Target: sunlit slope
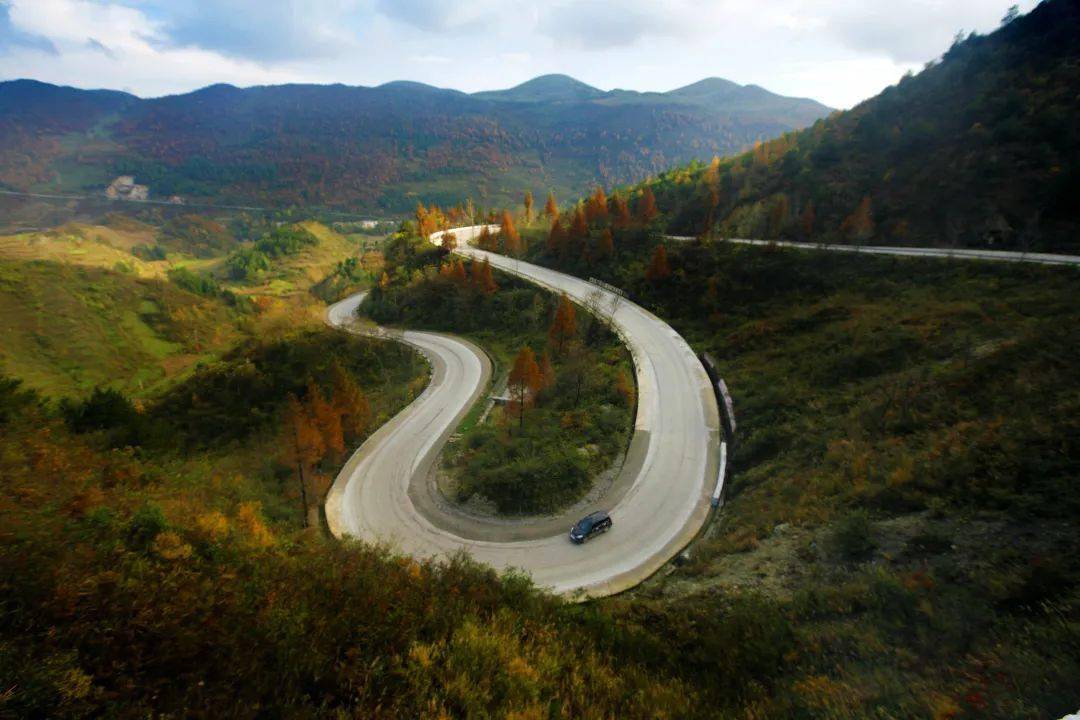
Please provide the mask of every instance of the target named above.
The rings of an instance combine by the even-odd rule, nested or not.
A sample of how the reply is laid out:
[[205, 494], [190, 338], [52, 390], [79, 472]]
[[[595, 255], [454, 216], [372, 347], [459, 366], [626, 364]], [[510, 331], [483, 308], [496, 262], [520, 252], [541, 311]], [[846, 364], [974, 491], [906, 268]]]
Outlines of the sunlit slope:
[[188, 293], [168, 283], [99, 269], [41, 261], [21, 262], [0, 259], [0, 372], [23, 379], [28, 385], [51, 395], [83, 394], [98, 385], [114, 387], [139, 396], [150, 392], [161, 382], [184, 371], [202, 357], [230, 343], [237, 333], [233, 317], [225, 304]]

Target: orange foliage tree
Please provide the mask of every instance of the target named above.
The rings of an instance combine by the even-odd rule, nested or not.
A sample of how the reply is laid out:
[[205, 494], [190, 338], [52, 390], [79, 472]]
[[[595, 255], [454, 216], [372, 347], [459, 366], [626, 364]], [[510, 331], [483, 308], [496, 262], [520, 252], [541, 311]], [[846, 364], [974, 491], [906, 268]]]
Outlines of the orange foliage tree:
[[509, 211], [503, 211], [500, 233], [504, 242], [504, 246], [507, 253], [513, 256], [519, 256], [523, 250], [522, 240], [514, 225], [513, 219]]
[[532, 219], [533, 206], [534, 200], [531, 191], [527, 191], [524, 196], [524, 200], [523, 202], [524, 206], [526, 223], [531, 223]]
[[490, 230], [488, 225], [486, 224], [482, 226], [477, 239], [477, 244], [479, 248], [488, 251], [492, 251], [496, 249], [496, 244], [495, 239]]
[[290, 394], [287, 403], [285, 432], [286, 436], [282, 445], [285, 461], [296, 467], [303, 509], [305, 526], [311, 526], [318, 523], [318, 506], [311, 502], [313, 466], [323, 458], [327, 448], [324, 439], [309, 408], [302, 404], [295, 395]]
[[548, 332], [549, 343], [553, 346], [559, 356], [563, 354], [566, 344], [574, 339], [577, 332], [576, 309], [566, 294], [562, 294], [551, 325]]
[[558, 218], [560, 213], [559, 212], [558, 206], [553, 192], [549, 192], [544, 209], [544, 213], [550, 220], [554, 220]]
[[536, 393], [541, 389], [543, 381], [541, 370], [536, 361], [534, 353], [530, 347], [524, 345], [518, 353], [508, 378], [508, 387], [511, 397], [511, 412], [517, 414], [519, 421], [519, 427], [523, 427], [526, 407], [534, 401]]
[[645, 278], [651, 282], [658, 282], [667, 279], [672, 274], [668, 262], [666, 248], [663, 244], [659, 244], [655, 249], [650, 262], [645, 272]]
[[541, 389], [548, 389], [554, 386], [556, 379], [555, 370], [549, 354], [546, 349], [542, 355], [539, 366], [541, 375]]
[[333, 388], [333, 395], [332, 400], [334, 409], [339, 415], [343, 434], [349, 441], [354, 441], [360, 438], [366, 431], [371, 419], [370, 405], [362, 390], [351, 375], [345, 371], [339, 362], [335, 361], [330, 369], [330, 381]]
[[590, 223], [598, 221], [605, 221], [608, 217], [608, 204], [606, 195], [602, 187], [597, 187], [586, 202], [585, 207], [586, 218]]
[[485, 258], [482, 262], [473, 262], [471, 267], [472, 273], [472, 283], [480, 292], [486, 295], [494, 294], [498, 289], [489, 261]]
[[575, 210], [571, 224], [568, 231], [568, 238], [578, 243], [588, 236], [589, 228], [587, 218], [583, 208], [579, 206]]

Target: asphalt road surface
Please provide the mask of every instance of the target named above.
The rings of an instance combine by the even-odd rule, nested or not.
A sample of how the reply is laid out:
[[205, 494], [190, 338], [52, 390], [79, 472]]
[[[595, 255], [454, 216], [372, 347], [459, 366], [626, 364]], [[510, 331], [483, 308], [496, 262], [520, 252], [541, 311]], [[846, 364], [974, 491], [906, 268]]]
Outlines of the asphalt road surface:
[[[428, 471], [450, 434], [486, 387], [483, 362], [472, 345], [447, 335], [406, 331], [390, 336], [419, 348], [432, 364], [432, 378], [425, 392], [362, 445], [336, 479], [326, 502], [327, 519], [334, 535], [388, 543], [400, 551], [417, 557], [439, 557], [465, 550], [477, 560], [500, 569], [515, 568], [530, 574], [537, 585], [577, 598], [602, 596], [625, 590], [647, 578], [692, 540], [708, 518], [711, 488], [717, 471], [720, 435], [717, 405], [707, 375], [687, 343], [667, 324], [642, 308], [588, 282], [559, 272], [464, 246], [479, 233], [479, 226], [454, 229], [460, 255], [489, 260], [495, 267], [604, 310], [633, 354], [638, 386], [638, 407], [633, 444], [642, 450], [635, 479], [611, 510], [613, 529], [581, 546], [570, 543], [566, 528], [554, 535], [518, 541], [492, 541], [469, 537], [438, 527], [410, 497], [409, 488]], [[328, 321], [339, 326], [350, 324], [362, 296], [354, 296], [329, 308]]]
[[[964, 259], [1004, 262], [1020, 262], [1053, 265], [1067, 265], [1080, 266], [1080, 255], [1002, 251], [956, 248], [958, 249], [893, 246], [866, 246], [808, 243], [800, 242], [732, 238], [724, 241], [732, 243], [765, 246], [770, 245], [809, 250], [821, 250], [878, 255]], [[687, 242], [697, 238], [684, 236], [666, 236], [669, 240]]]

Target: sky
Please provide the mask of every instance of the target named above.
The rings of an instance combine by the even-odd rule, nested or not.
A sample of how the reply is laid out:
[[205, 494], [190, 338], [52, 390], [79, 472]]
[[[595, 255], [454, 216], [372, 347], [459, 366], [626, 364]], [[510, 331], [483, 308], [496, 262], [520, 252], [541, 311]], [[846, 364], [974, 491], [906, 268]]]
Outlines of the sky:
[[[755, 83], [780, 94], [813, 98], [833, 107], [846, 109], [896, 83], [903, 74], [941, 56], [958, 31], [990, 32], [1015, 0], [423, 0], [0, 0], [0, 79], [30, 78], [77, 87], [122, 89], [146, 97], [185, 92], [221, 81], [240, 86], [301, 82], [376, 85], [402, 78], [470, 92], [509, 87], [541, 74], [564, 73], [602, 89], [669, 90], [709, 77], [722, 77], [743, 84]], [[1020, 11], [1029, 11], [1037, 0], [1021, 0]]]

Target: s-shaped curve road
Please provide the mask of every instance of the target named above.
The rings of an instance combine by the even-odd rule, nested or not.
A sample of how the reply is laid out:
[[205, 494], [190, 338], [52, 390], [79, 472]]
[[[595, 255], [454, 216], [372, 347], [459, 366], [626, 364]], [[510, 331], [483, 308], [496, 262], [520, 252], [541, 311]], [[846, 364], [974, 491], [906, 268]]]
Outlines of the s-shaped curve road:
[[[604, 596], [630, 588], [651, 575], [694, 538], [709, 516], [711, 490], [716, 478], [720, 440], [718, 408], [708, 377], [689, 345], [666, 323], [634, 303], [620, 300], [610, 320], [633, 354], [638, 390], [634, 443], [642, 452], [632, 484], [610, 510], [614, 523], [611, 531], [581, 546], [570, 543], [565, 528], [552, 536], [501, 542], [472, 538], [438, 527], [410, 497], [410, 483], [428, 470], [450, 434], [486, 387], [485, 360], [469, 343], [443, 334], [407, 331], [388, 335], [418, 348], [432, 364], [432, 380], [423, 394], [364, 442], [337, 477], [326, 502], [327, 521], [335, 537], [351, 536], [370, 542], [388, 542], [399, 551], [418, 557], [440, 557], [464, 550], [477, 560], [499, 569], [514, 568], [527, 572], [538, 586], [576, 598]], [[454, 229], [459, 254], [478, 260], [487, 259], [494, 266], [583, 303], [599, 294], [610, 307], [616, 296], [590, 283], [566, 274], [467, 246], [479, 234], [480, 226]], [[336, 326], [348, 326], [363, 296], [356, 295], [329, 308], [328, 321]]]

